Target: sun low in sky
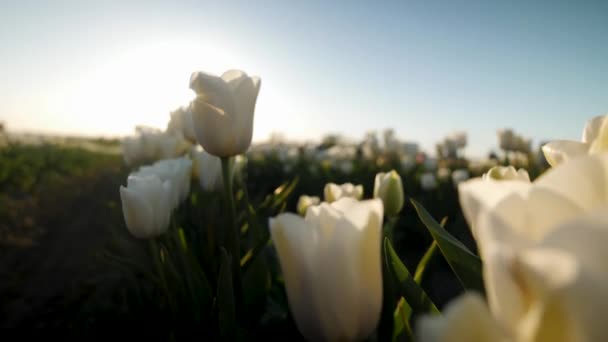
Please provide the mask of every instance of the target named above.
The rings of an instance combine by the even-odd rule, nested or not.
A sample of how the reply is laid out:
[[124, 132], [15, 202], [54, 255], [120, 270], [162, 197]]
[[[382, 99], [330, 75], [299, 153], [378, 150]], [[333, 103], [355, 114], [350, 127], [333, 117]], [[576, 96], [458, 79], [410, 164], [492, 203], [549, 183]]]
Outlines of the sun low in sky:
[[[33, 108], [41, 113], [48, 113], [48, 119], [43, 119], [35, 128], [73, 134], [119, 136], [133, 133], [135, 126], [142, 125], [160, 128], [165, 128], [169, 118], [169, 113], [179, 107], [188, 105], [195, 95], [189, 87], [190, 73], [200, 70], [220, 75], [225, 71], [238, 66], [255, 74], [256, 65], [248, 62], [245, 56], [238, 54], [239, 58], [235, 58], [235, 54], [221, 49], [221, 44], [203, 43], [177, 39], [134, 44], [124, 50], [116, 51], [106, 59], [98, 60], [88, 68], [80, 71], [77, 76], [51, 90], [46, 99]], [[279, 92], [270, 83], [258, 104], [259, 111], [273, 111], [273, 106], [282, 103], [271, 98]], [[269, 134], [267, 121], [265, 115], [259, 115], [256, 123], [262, 134]]]
[[481, 155], [496, 147], [496, 130], [509, 127], [538, 142], [555, 138], [580, 139], [580, 122], [608, 112], [608, 43], [607, 1], [488, 2], [484, 1], [399, 1], [382, 3], [257, 1], [55, 1], [4, 1], [0, 3], [0, 118], [10, 130], [68, 134], [117, 136], [131, 133], [135, 124], [165, 128], [171, 111], [188, 103], [194, 94], [188, 87], [191, 72], [202, 71], [219, 74], [229, 69], [240, 69], [263, 79], [255, 116], [254, 141], [264, 140], [274, 131], [294, 140], [317, 139], [330, 132], [361, 139], [367, 131], [392, 128], [401, 139], [420, 143], [429, 152], [437, 141], [453, 131], [468, 131], [470, 153]]

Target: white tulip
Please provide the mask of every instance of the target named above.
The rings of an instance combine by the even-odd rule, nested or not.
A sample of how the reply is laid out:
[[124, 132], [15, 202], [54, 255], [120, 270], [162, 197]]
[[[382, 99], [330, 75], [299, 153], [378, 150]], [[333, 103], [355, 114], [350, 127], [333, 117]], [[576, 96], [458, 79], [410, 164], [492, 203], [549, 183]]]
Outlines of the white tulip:
[[495, 166], [482, 176], [482, 179], [491, 180], [518, 180], [526, 182], [530, 182], [530, 178], [528, 173], [525, 169], [521, 168], [517, 170], [512, 166], [506, 166], [508, 167], [500, 166]]
[[223, 191], [223, 179], [221, 162], [220, 158], [210, 154], [201, 148], [199, 146], [197, 149], [192, 151], [192, 157], [195, 171], [202, 189], [211, 192], [219, 192]]
[[121, 145], [123, 158], [127, 165], [135, 165], [143, 161], [144, 157], [142, 142], [139, 137], [125, 137], [122, 141]]
[[196, 135], [195, 137], [194, 127], [192, 119], [192, 115], [191, 111], [189, 107], [181, 107], [176, 110], [170, 113], [170, 120], [167, 127], [166, 131], [173, 135], [180, 135], [186, 138], [191, 141], [196, 141]]
[[136, 127], [137, 133], [134, 137], [126, 137], [122, 143], [122, 151], [125, 162], [129, 165], [134, 165], [147, 162], [151, 162], [162, 159], [174, 158], [181, 155], [187, 151], [189, 145], [181, 136], [177, 136], [151, 128], [145, 127]]
[[392, 170], [391, 172], [385, 173], [381, 172], [376, 175], [374, 185], [374, 198], [380, 198], [383, 202], [386, 214], [392, 216], [397, 215], [401, 210], [404, 204], [404, 194], [402, 182], [400, 175], [396, 171]]
[[170, 180], [162, 182], [159, 177], [155, 175], [135, 176], [128, 176], [127, 187], [120, 186], [120, 193], [124, 218], [128, 229], [131, 234], [137, 238], [144, 239], [157, 237], [166, 231], [169, 225], [172, 208], [171, 198], [172, 194], [172, 185]]
[[468, 170], [464, 169], [453, 170], [451, 177], [452, 175], [452, 181], [454, 185], [457, 185], [464, 181], [469, 179], [470, 177]]
[[401, 166], [402, 170], [407, 172], [408, 171], [412, 170], [416, 165], [416, 160], [414, 157], [407, 155], [409, 156], [402, 156], [400, 159]]
[[219, 77], [202, 72], [193, 73], [190, 80], [190, 88], [196, 92], [197, 96], [191, 103], [192, 116], [195, 134], [198, 141], [208, 153], [221, 157], [231, 157], [246, 152], [252, 142], [254, 110], [261, 83], [260, 77], [249, 77], [246, 73], [236, 70], [229, 70]]
[[270, 220], [270, 232], [277, 251], [285, 282], [290, 310], [295, 318], [299, 331], [310, 341], [348, 341], [363, 340], [373, 333], [379, 319], [382, 305], [381, 235], [383, 214], [382, 202], [378, 199], [359, 202], [351, 198], [343, 198], [331, 204], [325, 203], [309, 208], [305, 218], [290, 213], [282, 214]]
[[420, 183], [423, 190], [429, 191], [435, 189], [437, 186], [437, 180], [434, 173], [430, 172], [426, 172], [421, 175], [420, 179]]
[[338, 185], [334, 183], [327, 183], [324, 189], [324, 195], [325, 201], [330, 203], [338, 200], [342, 198], [347, 197], [353, 198], [359, 200], [363, 197], [364, 190], [362, 185], [356, 185], [356, 186], [351, 183], [345, 183], [341, 185]]
[[192, 161], [187, 158], [178, 158], [174, 159], [167, 159], [159, 161], [152, 165], [142, 167], [133, 175], [156, 175], [163, 181], [171, 181], [172, 187], [171, 203], [173, 209], [177, 208], [181, 202], [185, 200], [190, 192]]
[[302, 195], [301, 197], [300, 195], [297, 205], [297, 211], [300, 215], [304, 216], [305, 215], [308, 208], [314, 205], [319, 205], [320, 201], [320, 198], [316, 196], [312, 196]]
[[564, 161], [581, 155], [608, 152], [608, 115], [603, 116], [598, 116], [588, 121], [583, 131], [582, 142], [563, 140], [556, 140], [544, 145], [542, 150], [548, 162], [551, 166], [555, 166]]
[[443, 167], [442, 167], [437, 170], [437, 177], [441, 180], [446, 180], [450, 177], [451, 173], [451, 170], [447, 168]]
[[[417, 321], [416, 328], [418, 340], [424, 342], [430, 342], [469, 341], [474, 342], [489, 341], [504, 342], [508, 341], [499, 324], [492, 316], [487, 305], [481, 296], [474, 293], [466, 293], [448, 304], [442, 313], [442, 316], [423, 316]], [[475, 326], [471, 326], [471, 322], [475, 322]]]
[[[461, 206], [475, 236], [483, 262], [483, 273], [489, 309], [509, 341], [604, 341], [607, 332], [600, 314], [608, 311], [608, 273], [606, 269], [608, 234], [608, 152], [571, 159], [550, 170], [532, 183], [513, 181], [489, 182], [478, 178], [461, 184], [459, 188]], [[454, 327], [452, 323], [426, 324], [438, 329]], [[488, 330], [476, 325], [474, 329]], [[450, 332], [441, 332], [445, 336], [450, 336]], [[489, 338], [481, 341], [497, 340]], [[475, 320], [476, 314], [469, 317]]]

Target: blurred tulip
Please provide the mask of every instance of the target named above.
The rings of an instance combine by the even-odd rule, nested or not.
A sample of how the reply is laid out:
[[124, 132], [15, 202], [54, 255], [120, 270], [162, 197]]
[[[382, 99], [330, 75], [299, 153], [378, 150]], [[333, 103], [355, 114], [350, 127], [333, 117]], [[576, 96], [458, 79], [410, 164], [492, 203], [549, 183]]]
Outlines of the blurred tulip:
[[564, 161], [581, 155], [608, 152], [608, 115], [603, 116], [598, 116], [588, 121], [583, 131], [582, 142], [563, 140], [556, 140], [542, 146], [542, 150], [548, 162], [551, 166], [555, 166]]
[[358, 185], [356, 186], [351, 183], [347, 183], [340, 185], [333, 183], [327, 183], [324, 189], [324, 195], [325, 201], [331, 203], [345, 197], [353, 198], [359, 200], [363, 197], [364, 190], [362, 185]]
[[181, 107], [174, 111], [170, 113], [170, 120], [167, 127], [166, 131], [170, 134], [175, 135], [180, 135], [184, 137], [190, 141], [196, 141], [191, 111], [189, 107]]
[[[605, 262], [608, 258], [608, 190], [608, 152], [569, 160], [552, 169], [532, 183], [513, 181], [489, 182], [478, 178], [459, 185], [459, 191], [461, 206], [477, 242], [483, 262], [483, 273], [489, 310], [503, 331], [495, 331], [505, 339], [519, 341], [602, 341], [607, 333], [599, 314], [608, 311], [608, 275]], [[474, 331], [463, 330], [469, 335], [463, 335], [455, 315], [448, 314], [434, 322], [420, 324], [424, 331], [421, 336], [445, 336], [441, 339], [430, 339], [426, 341], [442, 341], [465, 336], [477, 336], [479, 341], [496, 341], [496, 335], [470, 335]], [[462, 300], [454, 310], [469, 316], [458, 320], [475, 320], [487, 314], [483, 308], [467, 309], [471, 301]], [[493, 320], [485, 320], [482, 326], [476, 326], [473, 330], [487, 332]]]
[[443, 167], [442, 167], [437, 170], [437, 176], [439, 179], [440, 180], [445, 181], [449, 178], [451, 174], [451, 170], [447, 168]]
[[127, 165], [131, 166], [146, 163], [153, 162], [162, 159], [174, 158], [187, 152], [190, 145], [184, 140], [182, 136], [175, 136], [168, 133], [159, 131], [159, 130], [146, 127], [136, 127], [137, 133], [135, 136], [123, 138], [122, 147], [123, 157]]
[[493, 167], [486, 173], [482, 177], [483, 179], [492, 180], [518, 180], [528, 182], [530, 182], [530, 178], [528, 172], [524, 169], [520, 169], [516, 170], [513, 166], [506, 166], [508, 167], [500, 166]]
[[127, 187], [120, 186], [120, 193], [124, 218], [129, 231], [134, 237], [142, 239], [153, 238], [159, 236], [167, 230], [169, 225], [172, 208], [171, 198], [172, 194], [172, 185], [170, 180], [162, 182], [159, 177], [155, 175], [143, 175], [141, 176], [129, 176], [127, 182]]
[[191, 108], [195, 134], [198, 141], [207, 152], [218, 157], [230, 157], [246, 152], [252, 142], [254, 110], [261, 83], [260, 77], [250, 77], [242, 71], [236, 70], [229, 70], [219, 77], [202, 72], [193, 73], [190, 80], [190, 88], [196, 92], [197, 96], [191, 103]]
[[374, 189], [374, 198], [379, 198], [383, 201], [385, 213], [390, 216], [398, 215], [404, 204], [404, 194], [402, 182], [400, 175], [395, 171], [393, 170], [387, 173], [378, 173], [375, 178]]
[[311, 196], [303, 195], [299, 197], [299, 198], [297, 206], [297, 211], [300, 215], [304, 216], [305, 215], [308, 208], [314, 205], [318, 205], [320, 202], [320, 198], [315, 196]]
[[420, 178], [420, 182], [422, 189], [427, 191], [435, 189], [437, 186], [437, 180], [434, 173], [430, 172], [425, 172], [427, 173], [422, 174]]
[[269, 221], [272, 239], [276, 248], [284, 278], [290, 310], [294, 317], [299, 330], [308, 341], [352, 341], [363, 340], [372, 334], [378, 322], [382, 305], [382, 266], [381, 245], [383, 209], [381, 200], [376, 199], [359, 202], [351, 198], [343, 198], [331, 204], [325, 203], [309, 208], [305, 218], [289, 213], [281, 214]]
[[[464, 341], [481, 342], [486, 341], [505, 342], [510, 341], [502, 330], [499, 324], [492, 316], [487, 305], [482, 297], [475, 293], [466, 293], [449, 303], [443, 311], [441, 316], [424, 316], [417, 321], [416, 328], [418, 340], [424, 342], [435, 342]], [[470, 326], [471, 321], [475, 322], [475, 327]]]
[[201, 187], [203, 190], [211, 192], [218, 192], [223, 191], [223, 183], [221, 163], [221, 159], [208, 153], [199, 146], [197, 149], [193, 150], [191, 154], [193, 161], [195, 171]]
[[469, 171], [466, 169], [459, 169], [453, 171], [451, 177], [452, 175], [452, 181], [454, 185], [457, 185], [464, 181], [468, 180], [470, 178]]
[[186, 199], [190, 192], [191, 177], [192, 161], [187, 158], [178, 158], [174, 159], [167, 159], [159, 161], [149, 166], [144, 166], [132, 175], [140, 176], [151, 175], [155, 175], [159, 177], [161, 181], [170, 181], [172, 186], [171, 190], [171, 201], [173, 209], [178, 207], [180, 203]]
[[122, 140], [121, 144], [123, 159], [127, 165], [135, 165], [144, 159], [143, 156], [143, 151], [142, 153], [143, 148], [141, 140], [139, 137], [126, 137]]

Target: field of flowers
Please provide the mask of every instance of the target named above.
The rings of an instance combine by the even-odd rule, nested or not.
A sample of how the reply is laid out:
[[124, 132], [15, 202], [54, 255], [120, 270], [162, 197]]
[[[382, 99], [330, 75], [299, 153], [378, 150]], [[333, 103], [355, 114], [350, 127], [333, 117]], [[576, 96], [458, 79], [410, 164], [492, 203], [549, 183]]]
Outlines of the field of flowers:
[[198, 95], [189, 105], [172, 112], [165, 131], [141, 126], [124, 141], [28, 142], [5, 136], [0, 152], [0, 273], [1, 327], [49, 327], [72, 328], [76, 336], [111, 327], [153, 331], [158, 339], [189, 340], [195, 335], [207, 340], [260, 340], [279, 339], [318, 341], [600, 341], [607, 335], [595, 312], [608, 307], [604, 263], [608, 221], [608, 118], [594, 117], [583, 127], [583, 141], [552, 141], [536, 154], [529, 140], [506, 128], [496, 134], [502, 151], [483, 160], [468, 160], [462, 151], [467, 144], [466, 132], [456, 132], [437, 143], [436, 158], [419, 151], [417, 145], [401, 141], [389, 128], [380, 137], [372, 131], [358, 142], [331, 135], [316, 143], [293, 143], [278, 135], [266, 143], [251, 144], [255, 105], [262, 81], [233, 69], [219, 77], [201, 72], [193, 73], [189, 87]]

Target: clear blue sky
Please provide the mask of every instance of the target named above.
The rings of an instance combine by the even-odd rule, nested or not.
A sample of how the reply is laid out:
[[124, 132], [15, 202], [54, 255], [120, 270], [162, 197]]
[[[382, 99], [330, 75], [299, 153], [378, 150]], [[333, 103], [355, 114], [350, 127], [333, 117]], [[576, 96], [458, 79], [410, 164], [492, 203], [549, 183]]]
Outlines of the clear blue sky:
[[401, 139], [416, 141], [429, 151], [437, 140], [453, 130], [469, 131], [469, 153], [480, 155], [496, 145], [496, 128], [511, 127], [536, 141], [558, 138], [579, 139], [586, 119], [608, 112], [608, 1], [397, 1], [393, 2], [265, 1], [0, 1], [0, 118], [10, 129], [83, 134], [128, 134], [136, 123], [164, 127], [170, 111], [193, 95], [188, 88], [189, 72], [204, 69], [218, 74], [226, 68], [239, 68], [262, 77], [262, 87], [258, 101], [254, 139], [263, 140], [273, 131], [282, 131], [289, 139], [317, 138], [328, 132], [342, 133], [353, 138], [362, 137], [366, 130], [393, 127]]

